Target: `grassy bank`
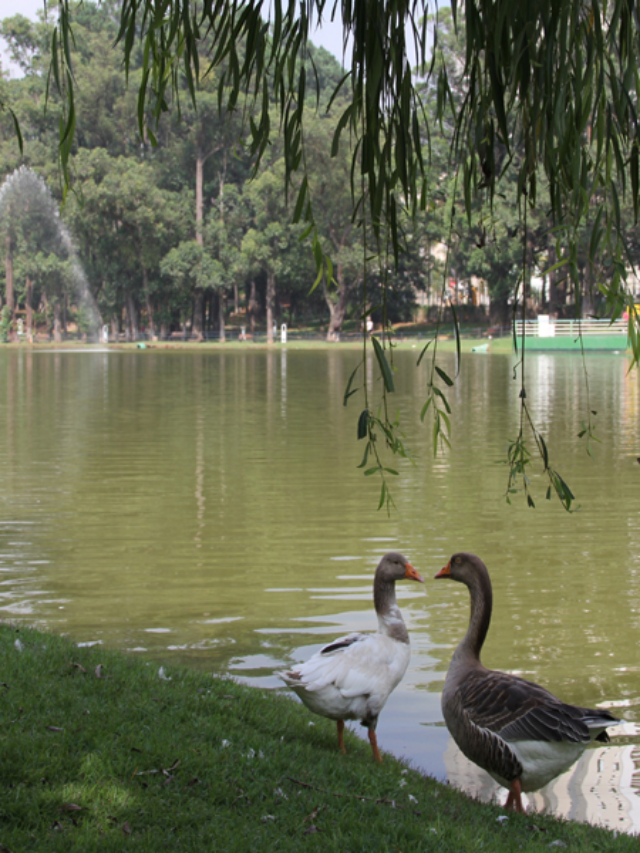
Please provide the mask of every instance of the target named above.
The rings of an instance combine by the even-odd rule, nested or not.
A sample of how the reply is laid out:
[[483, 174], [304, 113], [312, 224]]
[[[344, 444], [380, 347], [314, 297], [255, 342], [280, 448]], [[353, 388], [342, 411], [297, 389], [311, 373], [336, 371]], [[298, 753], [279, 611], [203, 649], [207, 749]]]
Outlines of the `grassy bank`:
[[413, 771], [388, 755], [381, 766], [374, 764], [368, 744], [348, 735], [346, 758], [337, 751], [334, 724], [311, 715], [291, 699], [185, 669], [165, 668], [97, 647], [80, 649], [67, 639], [4, 624], [0, 628], [1, 763], [0, 768], [0, 851], [84, 851], [207, 851], [409, 851], [533, 851], [565, 848], [574, 851], [636, 851], [638, 839], [536, 815], [503, 817], [502, 809], [473, 802], [462, 794]]

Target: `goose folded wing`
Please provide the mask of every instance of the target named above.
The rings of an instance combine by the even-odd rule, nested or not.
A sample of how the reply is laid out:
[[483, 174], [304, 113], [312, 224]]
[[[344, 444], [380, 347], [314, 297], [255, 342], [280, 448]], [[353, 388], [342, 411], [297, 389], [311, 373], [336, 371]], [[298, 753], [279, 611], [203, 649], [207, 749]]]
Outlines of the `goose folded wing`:
[[536, 740], [540, 741], [586, 743], [590, 740], [589, 730], [583, 719], [582, 709], [563, 703], [546, 690], [538, 685], [508, 674], [495, 671], [474, 674], [466, 680], [461, 692], [460, 700], [470, 717], [476, 725], [498, 734], [507, 741]]
[[319, 653], [321, 656], [325, 656], [343, 652], [359, 643], [365, 642], [368, 636], [367, 634], [357, 633], [354, 633], [337, 639], [321, 649]]
[[330, 685], [341, 691], [345, 683], [349, 678], [353, 668], [354, 656], [359, 657], [358, 652], [362, 644], [366, 642], [368, 635], [356, 633], [337, 639], [322, 649], [303, 665], [303, 684], [306, 690], [313, 692], [321, 690]]
[[357, 696], [370, 696], [383, 703], [388, 695], [402, 678], [408, 664], [408, 656], [401, 654], [382, 640], [379, 635], [369, 635], [366, 642], [358, 645], [348, 657], [350, 668], [341, 681], [335, 681], [344, 698], [353, 698]]

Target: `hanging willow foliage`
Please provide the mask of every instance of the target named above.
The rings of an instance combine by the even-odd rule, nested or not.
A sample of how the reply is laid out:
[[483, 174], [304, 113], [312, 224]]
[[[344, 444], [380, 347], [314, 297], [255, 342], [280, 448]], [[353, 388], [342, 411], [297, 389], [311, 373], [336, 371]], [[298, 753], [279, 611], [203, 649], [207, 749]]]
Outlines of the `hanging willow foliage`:
[[[640, 358], [635, 310], [625, 287], [626, 256], [620, 221], [620, 197], [630, 196], [636, 216], [640, 207], [638, 115], [640, 32], [636, 0], [465, 0], [452, 0], [453, 21], [465, 28], [464, 96], [454, 99], [444, 63], [437, 65], [438, 118], [454, 126], [453, 156], [460, 169], [460, 193], [469, 211], [479, 189], [492, 198], [502, 172], [517, 163], [520, 208], [536, 204], [536, 176], [542, 167], [549, 183], [551, 209], [560, 262], [578, 285], [578, 226], [588, 218], [593, 223], [589, 254], [607, 262], [608, 278], [597, 285], [606, 298], [609, 317], [618, 318], [627, 307], [634, 362]], [[153, 128], [170, 102], [178, 103], [183, 78], [194, 101], [198, 78], [212, 67], [218, 69], [220, 108], [232, 110], [242, 92], [252, 96], [255, 105], [248, 127], [257, 164], [272, 135], [271, 114], [275, 103], [283, 134], [287, 184], [294, 171], [304, 167], [304, 97], [316, 82], [307, 78], [307, 42], [319, 22], [339, 16], [343, 21], [345, 77], [341, 85], [350, 96], [335, 131], [334, 152], [346, 134], [353, 149], [352, 184], [354, 218], [372, 229], [377, 257], [400, 253], [399, 211], [406, 208], [415, 215], [426, 207], [428, 196], [423, 152], [431, 131], [419, 95], [420, 76], [437, 73], [428, 64], [438, 53], [437, 8], [424, 0], [289, 0], [203, 0], [123, 0], [118, 40], [127, 70], [134, 54], [142, 48], [143, 72], [138, 101], [139, 130], [153, 141]], [[74, 124], [73, 87], [70, 58], [73, 7], [68, 0], [58, 0], [58, 21], [52, 44], [52, 78], [67, 100], [66, 117], [61, 126], [61, 159], [67, 170]], [[308, 182], [303, 178], [294, 208], [295, 218], [308, 220], [319, 277], [332, 278], [332, 264], [322, 249], [313, 222], [313, 203]], [[432, 366], [431, 409], [436, 415], [434, 446], [449, 435], [448, 403]], [[357, 429], [374, 447], [378, 425], [393, 452], [400, 445], [393, 421], [371, 415]], [[385, 395], [390, 392], [390, 342], [385, 331], [374, 349]], [[429, 14], [436, 20], [431, 31], [426, 28]], [[545, 443], [543, 465], [550, 471]], [[409, 56], [420, 68], [414, 75]], [[212, 46], [203, 59], [203, 43]], [[448, 435], [438, 432], [444, 422]]]

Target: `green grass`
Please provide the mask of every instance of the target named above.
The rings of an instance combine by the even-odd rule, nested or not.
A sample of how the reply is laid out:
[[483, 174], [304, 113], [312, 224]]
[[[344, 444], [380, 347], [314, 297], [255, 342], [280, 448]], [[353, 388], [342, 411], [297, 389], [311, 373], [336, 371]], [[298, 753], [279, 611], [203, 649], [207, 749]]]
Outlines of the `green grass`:
[[571, 851], [637, 851], [638, 839], [538, 815], [499, 817], [504, 813], [497, 807], [482, 805], [386, 756], [381, 766], [373, 762], [369, 745], [348, 734], [346, 757], [337, 751], [334, 723], [312, 716], [289, 697], [238, 685], [234, 681], [170, 666], [162, 679], [158, 666], [99, 647], [79, 648], [65, 638], [2, 624], [0, 628], [0, 851], [15, 853], [30, 851], [191, 851], [339, 851], [345, 853], [369, 851], [542, 851], [558, 840]]

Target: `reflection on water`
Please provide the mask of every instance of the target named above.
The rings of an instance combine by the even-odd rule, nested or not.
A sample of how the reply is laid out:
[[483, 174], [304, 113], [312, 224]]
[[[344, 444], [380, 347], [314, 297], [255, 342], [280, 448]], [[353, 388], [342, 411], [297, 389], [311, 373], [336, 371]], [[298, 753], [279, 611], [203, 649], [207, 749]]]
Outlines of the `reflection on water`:
[[[640, 831], [634, 782], [640, 691], [637, 638], [640, 627], [640, 384], [624, 356], [589, 356], [590, 401], [579, 357], [542, 355], [528, 358], [528, 403], [550, 449], [551, 461], [574, 490], [581, 510], [570, 515], [544, 499], [545, 484], [534, 481], [537, 509], [505, 505], [505, 451], [518, 426], [518, 391], [509, 357], [488, 355], [463, 359], [460, 379], [452, 391], [453, 451], [432, 459], [430, 430], [418, 420], [428, 383], [427, 371], [415, 368], [416, 353], [398, 352], [395, 399], [417, 467], [401, 460], [401, 476], [393, 486], [398, 511], [391, 517], [376, 512], [379, 485], [356, 468], [363, 450], [355, 439], [360, 399], [341, 406], [345, 385], [360, 356], [354, 352], [253, 351], [204, 352], [0, 352], [0, 617], [47, 626], [87, 643], [102, 643], [160, 659], [231, 672], [252, 684], [277, 688], [273, 670], [307, 658], [329, 639], [354, 630], [376, 630], [370, 587], [381, 554], [400, 549], [428, 579], [458, 550], [474, 550], [489, 565], [494, 585], [494, 617], [483, 656], [485, 664], [536, 680], [567, 701], [586, 706], [606, 703], [623, 714], [628, 725], [608, 748], [588, 751], [575, 770], [529, 801], [574, 818], [604, 821], [628, 831]], [[381, 747], [410, 758], [415, 765], [490, 798], [495, 793], [456, 757], [442, 722], [439, 696], [451, 653], [467, 627], [468, 591], [456, 584], [429, 584], [423, 591], [399, 583], [398, 596], [413, 642], [411, 668], [381, 715], [378, 732]], [[593, 461], [577, 438], [588, 407], [598, 410]]]
[[[614, 743], [605, 747], [592, 747], [585, 752], [575, 766], [552, 782], [541, 791], [523, 795], [523, 803], [529, 811], [552, 813], [563, 818], [593, 823], [614, 830], [637, 833], [640, 829], [640, 749], [636, 744], [617, 745], [614, 741], [620, 738], [632, 738], [637, 742], [640, 733], [635, 723], [625, 723], [609, 730]], [[481, 801], [504, 803], [508, 792], [461, 753], [451, 739], [445, 753], [448, 780]]]

